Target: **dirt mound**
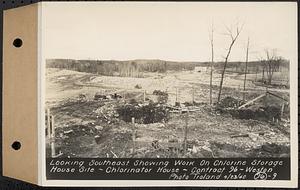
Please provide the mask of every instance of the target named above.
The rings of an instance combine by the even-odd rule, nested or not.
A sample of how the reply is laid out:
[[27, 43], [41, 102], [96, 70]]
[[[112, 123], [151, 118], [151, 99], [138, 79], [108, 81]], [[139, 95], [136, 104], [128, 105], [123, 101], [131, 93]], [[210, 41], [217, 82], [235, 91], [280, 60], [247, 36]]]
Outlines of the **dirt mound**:
[[215, 157], [227, 158], [231, 158], [246, 157], [247, 155], [247, 154], [243, 148], [238, 146], [232, 145], [234, 144], [224, 143], [212, 142], [211, 144], [211, 148], [213, 152]]
[[[73, 126], [66, 127], [60, 128], [56, 128], [55, 139], [56, 152], [62, 152], [64, 157], [75, 157], [86, 153], [92, 150], [92, 146], [94, 143], [94, 135], [98, 133], [97, 129], [91, 125], [75, 125]], [[49, 147], [47, 151], [48, 156], [50, 153]]]
[[116, 110], [119, 115], [119, 118], [127, 122], [131, 122], [133, 117], [134, 117], [136, 122], [145, 124], [161, 122], [167, 120], [169, 115], [168, 111], [165, 106], [160, 104], [155, 103], [152, 103], [148, 104], [144, 104], [146, 105], [140, 104], [127, 104], [119, 106]]
[[242, 119], [247, 119], [247, 120], [251, 119], [267, 121], [280, 120], [281, 118], [281, 108], [280, 106], [272, 105], [259, 104], [251, 106], [246, 108], [238, 109], [239, 106], [245, 103], [243, 100], [236, 99], [228, 96], [220, 101], [221, 102], [217, 105], [216, 110], [224, 114], [230, 114], [233, 118]]
[[267, 106], [265, 107], [260, 107], [256, 109], [247, 108], [247, 109], [228, 110], [228, 111], [234, 118], [243, 119], [252, 119], [268, 121], [272, 121], [274, 119], [272, 118], [280, 120], [281, 118], [281, 109], [280, 107], [272, 106]]
[[168, 93], [160, 90], [154, 90], [153, 93], [153, 95], [159, 95], [164, 96], [168, 96]]
[[97, 129], [94, 127], [87, 125], [75, 125], [73, 126], [61, 128], [57, 128], [56, 131], [56, 137], [60, 137], [64, 136], [71, 137], [76, 137], [80, 136], [91, 135], [97, 133]]
[[168, 95], [169, 97], [168, 93], [160, 90], [154, 90], [153, 93], [153, 95], [157, 95], [158, 97], [158, 102], [161, 103], [167, 103], [168, 101]]
[[266, 143], [261, 146], [257, 148], [250, 151], [248, 155], [251, 157], [289, 157], [290, 155], [290, 146], [287, 144], [280, 144], [270, 143]]
[[244, 101], [234, 98], [230, 96], [228, 96], [226, 97], [219, 102], [218, 107], [218, 108], [222, 109], [223, 108], [238, 108], [240, 105], [244, 104]]
[[115, 122], [117, 122], [117, 117], [118, 119], [119, 115], [116, 110], [116, 104], [114, 103], [107, 103], [102, 106], [96, 109], [94, 112], [95, 113], [98, 120], [100, 119], [101, 120], [109, 124]]
[[218, 157], [230, 158], [239, 157], [289, 157], [290, 153], [290, 148], [288, 144], [270, 143], [264, 143], [263, 145], [255, 147], [244, 149], [246, 148], [227, 143], [223, 143], [213, 142], [211, 146], [215, 156]]

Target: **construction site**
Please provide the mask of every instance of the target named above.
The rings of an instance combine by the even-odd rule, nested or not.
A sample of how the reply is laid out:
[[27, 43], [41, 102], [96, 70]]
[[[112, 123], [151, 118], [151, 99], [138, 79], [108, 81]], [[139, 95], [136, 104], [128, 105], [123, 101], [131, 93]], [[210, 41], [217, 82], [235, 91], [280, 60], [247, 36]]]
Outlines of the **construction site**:
[[290, 114], [289, 81], [282, 80], [286, 73], [278, 72], [273, 75], [273, 85], [268, 85], [259, 79], [263, 73], [259, 72], [248, 73], [245, 88], [243, 90], [244, 76], [239, 72], [227, 72], [224, 82], [220, 102], [217, 96], [220, 75], [216, 69], [212, 83], [212, 100], [209, 99], [210, 89], [209, 79], [210, 73], [206, 67], [199, 66], [192, 69], [184, 69], [179, 71], [169, 70], [162, 72], [143, 72], [143, 76], [107, 76], [97, 73], [76, 71], [64, 68], [48, 67], [46, 71], [46, 103], [45, 118], [46, 150], [47, 157], [112, 158], [212, 158], [255, 157], [290, 157]]

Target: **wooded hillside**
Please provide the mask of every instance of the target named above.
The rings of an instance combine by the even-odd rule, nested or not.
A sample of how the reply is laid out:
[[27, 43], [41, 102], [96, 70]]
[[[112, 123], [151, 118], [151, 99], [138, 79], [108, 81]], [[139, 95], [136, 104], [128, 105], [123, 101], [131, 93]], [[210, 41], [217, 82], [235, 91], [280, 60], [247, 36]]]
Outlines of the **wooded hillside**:
[[[159, 60], [141, 60], [143, 59], [135, 60], [122, 61], [112, 60], [85, 60], [63, 59], [47, 59], [46, 64], [48, 68], [58, 68], [90, 73], [97, 73], [103, 75], [111, 76], [134, 77], [143, 77], [143, 72], [156, 72], [163, 73], [167, 71], [183, 71], [194, 70], [196, 66], [206, 67], [210, 67], [210, 62], [179, 62]], [[248, 71], [253, 73], [263, 71], [264, 64], [260, 60], [255, 62], [249, 62]], [[243, 72], [245, 68], [243, 62], [228, 62], [228, 70], [232, 72]], [[223, 67], [224, 62], [215, 62], [213, 67], [217, 70]], [[283, 60], [279, 68], [289, 68], [289, 61]]]

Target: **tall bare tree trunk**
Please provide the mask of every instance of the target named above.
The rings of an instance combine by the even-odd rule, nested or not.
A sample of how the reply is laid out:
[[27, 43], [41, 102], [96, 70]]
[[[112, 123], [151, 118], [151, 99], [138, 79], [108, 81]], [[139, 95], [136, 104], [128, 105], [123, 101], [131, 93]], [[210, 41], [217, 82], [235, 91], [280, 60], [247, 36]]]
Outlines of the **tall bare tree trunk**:
[[228, 36], [229, 34], [231, 38], [231, 42], [225, 58], [224, 66], [222, 71], [220, 84], [219, 88], [218, 99], [218, 103], [220, 102], [222, 90], [223, 82], [226, 69], [228, 61], [228, 59], [230, 55], [232, 48], [238, 37], [242, 29], [242, 26], [240, 29], [237, 25], [236, 31], [235, 35], [231, 30], [227, 28], [228, 32]]
[[214, 33], [214, 27], [212, 23], [211, 36], [211, 40], [210, 38], [211, 46], [211, 58], [210, 73], [210, 106], [212, 103], [212, 85], [213, 71], [214, 55], [214, 47], [213, 42], [214, 38], [213, 40], [214, 35], [213, 37]]
[[265, 66], [263, 66], [262, 77], [262, 83], [264, 83], [264, 79], [265, 77], [264, 76]]
[[218, 104], [220, 101], [222, 90], [222, 88], [224, 77], [225, 72], [228, 60], [228, 58], [230, 54], [231, 49], [233, 44], [231, 43], [229, 50], [225, 59], [224, 66], [222, 71], [220, 84], [219, 88], [218, 99]]
[[248, 61], [249, 49], [249, 36], [248, 38], [247, 45], [246, 54], [245, 69], [244, 85], [244, 87], [243, 92], [244, 90], [243, 95], [243, 100], [245, 100], [245, 94], [246, 86], [247, 72]]

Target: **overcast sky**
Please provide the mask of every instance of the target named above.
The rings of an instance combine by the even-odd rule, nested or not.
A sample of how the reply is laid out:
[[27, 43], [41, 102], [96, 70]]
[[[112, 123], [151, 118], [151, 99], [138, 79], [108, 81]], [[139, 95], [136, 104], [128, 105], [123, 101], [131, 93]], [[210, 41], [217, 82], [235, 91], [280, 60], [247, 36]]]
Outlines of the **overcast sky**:
[[213, 21], [215, 28], [215, 60], [222, 61], [230, 42], [230, 37], [225, 35], [226, 30], [225, 26], [234, 27], [237, 22], [244, 26], [230, 57], [230, 61], [244, 61], [247, 38], [250, 37], [250, 60], [254, 60], [263, 55], [264, 49], [277, 49], [278, 54], [292, 60], [296, 55], [297, 37], [296, 3], [253, 3], [240, 3], [205, 3], [167, 2], [163, 3], [143, 2], [138, 3], [134, 2], [71, 2], [66, 3], [43, 3], [42, 12], [42, 30], [43, 58], [100, 59], [114, 59], [118, 60], [141, 59], [158, 59], [180, 61], [207, 61], [211, 59], [209, 35], [209, 30]]

